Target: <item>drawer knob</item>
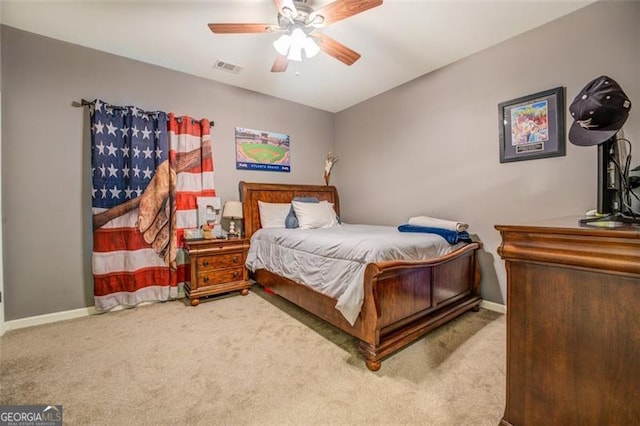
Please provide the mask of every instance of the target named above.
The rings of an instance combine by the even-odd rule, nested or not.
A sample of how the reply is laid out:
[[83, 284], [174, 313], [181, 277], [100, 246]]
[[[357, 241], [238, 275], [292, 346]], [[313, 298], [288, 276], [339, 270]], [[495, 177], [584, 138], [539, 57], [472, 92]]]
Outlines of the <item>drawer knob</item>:
[[206, 284], [207, 283], [209, 282], [209, 277], [204, 277], [203, 280]]
[[236, 271], [233, 272], [233, 277], [234, 279], [238, 277], [238, 272]]
[[233, 258], [233, 262], [236, 263], [238, 263], [238, 256], [234, 256]]
[[203, 260], [203, 266], [207, 267], [208, 266], [211, 264], [209, 262], [205, 260], [204, 262]]

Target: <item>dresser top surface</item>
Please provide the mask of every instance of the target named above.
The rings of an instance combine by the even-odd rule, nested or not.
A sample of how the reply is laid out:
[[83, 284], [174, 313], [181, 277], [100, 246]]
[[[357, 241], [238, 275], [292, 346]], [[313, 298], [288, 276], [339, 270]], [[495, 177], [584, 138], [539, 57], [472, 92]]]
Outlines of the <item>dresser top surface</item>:
[[589, 235], [598, 237], [640, 238], [640, 221], [636, 224], [628, 224], [618, 227], [611, 227], [609, 222], [593, 223], [586, 225], [581, 224], [580, 220], [586, 217], [576, 215], [574, 216], [567, 216], [505, 225], [501, 224], [495, 225], [495, 228], [500, 231], [521, 232], [552, 233], [560, 233], [580, 235]]

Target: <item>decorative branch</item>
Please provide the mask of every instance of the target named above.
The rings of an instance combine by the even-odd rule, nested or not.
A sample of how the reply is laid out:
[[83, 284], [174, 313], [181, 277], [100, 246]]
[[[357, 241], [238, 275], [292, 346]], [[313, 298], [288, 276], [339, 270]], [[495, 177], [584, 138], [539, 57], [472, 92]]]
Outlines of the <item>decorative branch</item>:
[[324, 180], [326, 185], [328, 186], [329, 184], [331, 171], [336, 162], [340, 159], [338, 158], [340, 157], [334, 156], [331, 150], [327, 155], [327, 157], [325, 161], [324, 172]]

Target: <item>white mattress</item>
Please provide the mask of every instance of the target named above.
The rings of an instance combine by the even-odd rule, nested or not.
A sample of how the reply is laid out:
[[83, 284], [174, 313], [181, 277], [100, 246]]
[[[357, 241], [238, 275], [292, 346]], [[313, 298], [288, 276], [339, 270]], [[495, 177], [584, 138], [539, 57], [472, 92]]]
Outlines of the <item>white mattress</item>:
[[363, 301], [364, 293], [363, 278], [367, 263], [386, 260], [424, 260], [445, 255], [464, 245], [465, 243], [450, 245], [443, 237], [433, 234], [399, 232], [396, 227], [385, 226], [342, 224], [331, 228], [310, 230], [275, 228], [261, 229], [253, 234], [245, 266], [252, 271], [264, 269], [310, 287], [319, 292], [337, 299], [337, 308], [352, 326], [358, 317]]

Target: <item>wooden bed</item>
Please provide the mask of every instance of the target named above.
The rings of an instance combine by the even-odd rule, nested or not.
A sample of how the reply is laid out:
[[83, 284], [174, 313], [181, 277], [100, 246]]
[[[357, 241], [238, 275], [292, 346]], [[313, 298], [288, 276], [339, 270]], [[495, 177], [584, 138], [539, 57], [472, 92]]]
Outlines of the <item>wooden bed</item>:
[[[364, 302], [359, 316], [353, 327], [335, 307], [337, 300], [321, 294], [308, 287], [263, 269], [256, 270], [253, 277], [257, 283], [361, 340], [358, 351], [365, 357], [367, 367], [373, 371], [379, 370], [383, 358], [418, 339], [430, 331], [470, 310], [478, 311], [480, 302], [479, 289], [480, 277], [476, 252], [482, 245], [475, 242], [447, 255], [426, 261], [390, 261], [371, 263], [366, 266], [364, 282]], [[339, 201], [336, 188], [332, 186], [255, 183], [240, 182], [240, 191], [243, 207], [245, 236], [249, 239], [260, 227], [258, 201], [277, 203], [288, 203], [293, 197], [308, 196], [334, 203], [336, 211], [339, 215]]]

